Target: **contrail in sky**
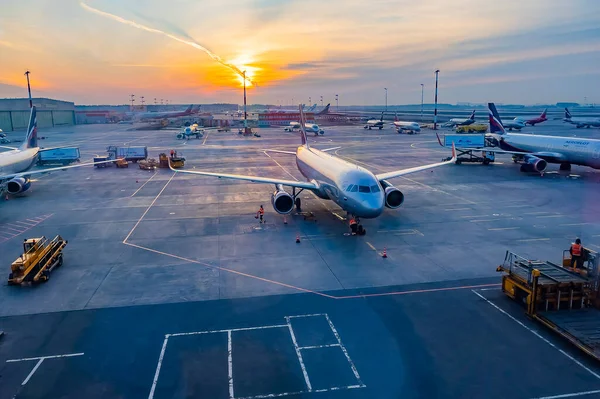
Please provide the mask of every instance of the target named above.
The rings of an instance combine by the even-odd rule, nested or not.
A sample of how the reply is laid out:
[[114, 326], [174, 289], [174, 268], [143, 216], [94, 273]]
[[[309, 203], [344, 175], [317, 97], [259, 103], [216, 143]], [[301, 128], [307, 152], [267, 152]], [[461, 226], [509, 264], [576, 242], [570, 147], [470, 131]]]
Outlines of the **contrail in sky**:
[[[163, 35], [169, 38], [193, 47], [209, 55], [212, 59], [233, 71], [237, 74], [243, 77], [243, 72], [236, 66], [226, 61], [206, 48], [194, 41], [182, 38], [161, 30], [143, 25], [134, 21], [126, 19], [116, 15], [93, 8], [82, 1], [80, 1], [80, 5], [85, 9], [96, 14], [109, 18], [121, 23], [146, 31]], [[256, 84], [246, 77], [247, 81], [255, 85]]]

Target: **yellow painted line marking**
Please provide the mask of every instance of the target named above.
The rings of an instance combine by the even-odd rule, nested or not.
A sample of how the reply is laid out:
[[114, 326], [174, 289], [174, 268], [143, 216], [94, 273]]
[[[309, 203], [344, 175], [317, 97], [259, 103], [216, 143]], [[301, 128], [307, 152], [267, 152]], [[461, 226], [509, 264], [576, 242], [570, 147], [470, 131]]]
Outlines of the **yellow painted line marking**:
[[210, 131], [207, 131], [204, 139], [202, 143], [202, 145], [205, 145], [207, 139], [209, 135]]
[[523, 215], [536, 215], [547, 214], [551, 212], [544, 212], [540, 211], [538, 212], [531, 212], [523, 213]]
[[366, 242], [366, 243], [372, 250], [377, 251], [377, 250], [370, 242]]
[[506, 227], [502, 228], [489, 228], [486, 230], [492, 231], [507, 230], [511, 230], [520, 229], [520, 227]]
[[534, 238], [532, 239], [525, 239], [517, 240], [521, 242], [538, 241], [547, 241], [551, 239], [549, 238]]

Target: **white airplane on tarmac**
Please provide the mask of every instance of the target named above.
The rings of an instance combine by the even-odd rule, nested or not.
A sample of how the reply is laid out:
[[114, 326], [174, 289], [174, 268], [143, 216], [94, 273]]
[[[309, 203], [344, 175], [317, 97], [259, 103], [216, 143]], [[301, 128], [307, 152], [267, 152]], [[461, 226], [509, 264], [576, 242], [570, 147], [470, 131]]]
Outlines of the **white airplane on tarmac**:
[[473, 110], [472, 113], [469, 118], [466, 119], [462, 118], [453, 118], [451, 119], [447, 122], [443, 124], [444, 127], [465, 126], [472, 125], [475, 121], [475, 110]]
[[36, 108], [34, 105], [31, 109], [30, 117], [25, 141], [19, 148], [0, 146], [0, 148], [6, 148], [11, 151], [0, 152], [0, 194], [7, 193], [13, 195], [23, 193], [31, 187], [30, 176], [47, 172], [94, 165], [101, 163], [114, 162], [114, 160], [106, 161], [43, 169], [31, 171], [30, 170], [36, 163], [39, 153], [52, 148], [42, 149], [37, 145], [37, 125]]
[[[280, 214], [290, 214], [296, 205], [299, 210], [301, 206], [299, 194], [304, 190], [310, 190], [319, 198], [332, 200], [350, 215], [359, 218], [377, 218], [385, 208], [397, 209], [404, 201], [404, 194], [390, 183], [389, 179], [450, 164], [456, 160], [456, 152], [453, 145], [451, 159], [437, 163], [393, 171], [387, 173], [375, 174], [364, 168], [327, 153], [341, 147], [337, 147], [321, 150], [311, 148], [307, 140], [306, 131], [303, 127], [306, 120], [300, 105], [301, 131], [301, 144], [295, 152], [275, 150], [268, 151], [294, 155], [298, 169], [307, 180], [298, 181], [276, 178], [175, 169], [169, 165], [174, 172], [248, 181], [256, 183], [274, 184], [275, 190], [271, 197], [271, 203], [276, 212]], [[292, 187], [292, 194], [284, 190], [284, 186]], [[363, 227], [359, 225], [358, 230], [364, 232]]]
[[409, 134], [419, 133], [421, 129], [419, 123], [415, 122], [403, 121], [399, 121], [398, 119], [397, 112], [395, 116], [395, 120], [393, 123], [394, 125], [397, 129], [398, 133], [405, 132]]
[[[315, 136], [319, 134], [324, 134], [324, 131], [316, 124], [306, 123], [305, 122], [304, 127], [307, 132], [314, 133]], [[284, 130], [287, 131], [291, 132], [296, 130], [300, 130], [301, 126], [302, 125], [298, 122], [290, 122], [289, 126], [285, 127]]]
[[381, 118], [378, 120], [374, 119], [368, 120], [365, 126], [364, 125], [364, 129], [368, 129], [370, 130], [373, 128], [378, 128], [379, 130], [383, 129], [384, 125], [383, 117], [384, 113], [383, 111], [381, 114]]
[[600, 127], [600, 118], [573, 117], [567, 108], [565, 108], [565, 117], [562, 121], [573, 124], [578, 128], [587, 127], [585, 128], [596, 127]]
[[560, 170], [570, 170], [572, 164], [580, 165], [600, 169], [600, 140], [568, 137], [507, 133], [500, 119], [494, 103], [488, 103], [489, 113], [490, 134], [485, 135], [497, 142], [497, 147], [460, 148], [463, 150], [472, 150], [511, 154], [515, 163], [521, 163], [521, 172], [537, 172], [543, 175], [548, 163], [560, 163]]

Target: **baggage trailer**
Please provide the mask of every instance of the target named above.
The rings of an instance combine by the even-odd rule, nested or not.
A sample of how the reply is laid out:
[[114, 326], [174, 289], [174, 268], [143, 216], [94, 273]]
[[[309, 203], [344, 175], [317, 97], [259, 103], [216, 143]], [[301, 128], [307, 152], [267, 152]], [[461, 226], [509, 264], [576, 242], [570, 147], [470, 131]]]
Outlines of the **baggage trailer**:
[[584, 265], [584, 270], [576, 271], [548, 261], [528, 260], [510, 251], [506, 252], [504, 263], [497, 268], [497, 272], [502, 272], [502, 291], [510, 298], [525, 305], [527, 315], [569, 341], [581, 350], [596, 359], [600, 361], [600, 310], [598, 280], [598, 265], [600, 258], [595, 251], [586, 250], [588, 257]]
[[114, 146], [107, 147], [107, 152], [109, 155], [109, 159], [115, 159], [122, 158], [127, 161], [131, 161], [136, 163], [140, 160], [147, 159], [148, 155], [147, 147], [143, 146], [130, 146], [126, 147]]
[[444, 134], [442, 139], [436, 134], [440, 145], [444, 147], [451, 148], [453, 142], [457, 152], [457, 157], [455, 164], [459, 165], [462, 163], [480, 163], [487, 165], [495, 161], [495, 155], [493, 151], [487, 151], [483, 148], [490, 146], [485, 134]]
[[8, 278], [8, 285], [16, 285], [28, 282], [33, 284], [48, 281], [50, 273], [56, 268], [61, 266], [63, 262], [63, 256], [62, 252], [68, 241], [57, 235], [54, 239], [50, 240], [43, 236], [38, 238], [25, 239], [23, 243], [23, 254], [12, 263], [11, 267], [11, 271]]

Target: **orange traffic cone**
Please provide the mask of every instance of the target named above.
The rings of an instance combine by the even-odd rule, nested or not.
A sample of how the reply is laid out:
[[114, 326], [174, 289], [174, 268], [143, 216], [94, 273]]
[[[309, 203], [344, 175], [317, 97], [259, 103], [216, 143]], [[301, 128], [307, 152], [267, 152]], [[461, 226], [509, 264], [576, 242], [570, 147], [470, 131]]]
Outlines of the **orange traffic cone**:
[[387, 254], [385, 246], [382, 254], [382, 258], [387, 258]]
[[300, 243], [300, 238], [299, 234], [297, 234], [296, 239], [296, 243]]

